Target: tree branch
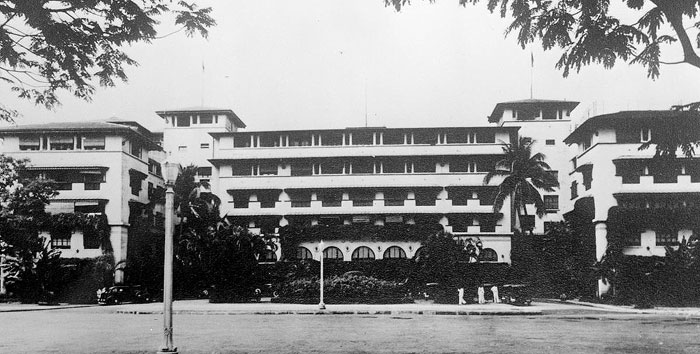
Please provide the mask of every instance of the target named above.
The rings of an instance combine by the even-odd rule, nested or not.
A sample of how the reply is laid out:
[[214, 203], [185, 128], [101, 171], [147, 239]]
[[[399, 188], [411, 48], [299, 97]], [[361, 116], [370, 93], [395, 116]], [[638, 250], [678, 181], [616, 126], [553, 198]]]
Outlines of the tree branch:
[[683, 24], [683, 15], [680, 8], [679, 8], [660, 0], [650, 0], [663, 11], [667, 19], [678, 36], [684, 55], [684, 62], [694, 66], [700, 69], [700, 56], [695, 52], [694, 47]]

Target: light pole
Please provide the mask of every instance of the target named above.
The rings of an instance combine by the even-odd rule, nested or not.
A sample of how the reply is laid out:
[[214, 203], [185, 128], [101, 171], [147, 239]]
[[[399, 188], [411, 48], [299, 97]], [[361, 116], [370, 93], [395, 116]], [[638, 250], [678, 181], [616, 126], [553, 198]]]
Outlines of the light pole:
[[324, 310], [325, 310], [324, 297], [324, 257], [323, 240], [321, 240], [319, 244], [319, 247], [321, 251], [320, 260], [320, 296], [319, 309]]
[[174, 192], [173, 187], [180, 170], [180, 164], [165, 161], [164, 166], [166, 190], [165, 197], [165, 220], [164, 273], [163, 299], [164, 309], [164, 343], [161, 349], [158, 353], [177, 353], [177, 349], [173, 344], [172, 316], [173, 286], [173, 254], [174, 202]]

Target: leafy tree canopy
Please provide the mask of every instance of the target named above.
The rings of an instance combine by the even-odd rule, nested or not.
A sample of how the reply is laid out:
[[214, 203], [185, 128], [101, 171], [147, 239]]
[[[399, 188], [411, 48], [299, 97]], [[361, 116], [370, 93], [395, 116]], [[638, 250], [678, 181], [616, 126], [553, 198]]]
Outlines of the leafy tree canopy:
[[[215, 25], [214, 19], [210, 16], [211, 8], [199, 8], [194, 2], [166, 0], [0, 0], [0, 83], [21, 97], [50, 109], [59, 103], [57, 91], [65, 90], [82, 99], [90, 100], [95, 90], [95, 77], [101, 86], [115, 86], [115, 80], [127, 81], [125, 65], [138, 65], [121, 48], [126, 45], [159, 39], [156, 28], [160, 19], [168, 14], [174, 15], [174, 23], [189, 36], [199, 34], [206, 38], [210, 27]], [[0, 103], [0, 120], [12, 120], [18, 112]]]
[[[653, 79], [659, 77], [661, 64], [673, 64], [686, 63], [700, 69], [700, 57], [695, 49], [700, 48], [700, 0], [624, 0], [614, 3], [609, 0], [553, 0], [549, 1], [533, 0], [483, 0], [491, 12], [498, 12], [501, 17], [511, 16], [513, 20], [506, 30], [506, 34], [515, 33], [522, 48], [538, 39], [545, 50], [560, 48], [563, 52], [556, 67], [562, 69], [565, 77], [573, 70], [579, 71], [581, 67], [592, 64], [601, 64], [606, 68], [612, 68], [618, 60], [645, 66], [649, 77]], [[675, 46], [682, 51], [682, 57], [667, 61], [662, 59], [661, 51]], [[385, 5], [395, 7], [399, 12], [410, 0], [385, 0]], [[459, 5], [476, 4], [481, 0], [459, 0]]]

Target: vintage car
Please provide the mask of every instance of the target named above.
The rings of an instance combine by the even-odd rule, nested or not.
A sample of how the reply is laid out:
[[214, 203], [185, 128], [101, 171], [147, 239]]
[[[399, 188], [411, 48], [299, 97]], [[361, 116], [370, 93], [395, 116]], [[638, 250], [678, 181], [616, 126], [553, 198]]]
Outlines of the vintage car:
[[97, 299], [99, 304], [104, 305], [117, 305], [125, 302], [138, 303], [153, 302], [153, 297], [148, 291], [148, 290], [137, 285], [138, 286], [115, 286], [105, 289], [99, 289], [97, 292]]

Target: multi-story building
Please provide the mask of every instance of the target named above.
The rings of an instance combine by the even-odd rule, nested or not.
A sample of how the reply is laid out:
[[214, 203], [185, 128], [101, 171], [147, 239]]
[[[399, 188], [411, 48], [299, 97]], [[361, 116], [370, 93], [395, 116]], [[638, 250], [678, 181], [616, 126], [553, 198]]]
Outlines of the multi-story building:
[[[684, 157], [683, 152], [679, 150], [676, 157], [655, 158], [655, 146], [640, 151], [640, 145], [646, 142], [669, 141], [674, 144], [680, 136], [698, 136], [700, 129], [700, 114], [695, 112], [657, 111], [624, 111], [618, 113], [599, 115], [586, 120], [565, 139], [565, 143], [576, 147], [568, 172], [571, 176], [569, 195], [561, 197], [570, 200], [567, 212], [574, 211], [593, 223], [597, 258], [601, 259], [605, 253], [611, 236], [623, 243], [622, 252], [627, 255], [648, 256], [665, 256], [665, 246], [672, 246], [693, 234], [700, 234], [700, 159]], [[600, 282], [599, 295], [607, 291], [607, 284]]]
[[[503, 153], [500, 143], [517, 139], [518, 127], [472, 127], [387, 129], [381, 126], [329, 130], [304, 130], [210, 133], [214, 139], [213, 176], [217, 182], [214, 191], [222, 200], [222, 213], [242, 225], [261, 233], [274, 234], [283, 226], [312, 227], [320, 225], [332, 226], [358, 224], [383, 225], [439, 225], [456, 236], [478, 238], [483, 242], [485, 261], [510, 262], [510, 208], [504, 208], [501, 214], [493, 214], [493, 203], [497, 185], [483, 186], [484, 177]], [[351, 239], [325, 240], [323, 251], [319, 247], [319, 239], [300, 242], [296, 253], [299, 258], [319, 258], [322, 251], [325, 257], [346, 260], [414, 257], [420, 247], [420, 240], [371, 240], [357, 235]], [[279, 250], [277, 255], [268, 255], [268, 261], [280, 257]]]
[[200, 107], [170, 110], [165, 110], [156, 112], [164, 121], [164, 128], [162, 133], [155, 133], [154, 139], [159, 140], [169, 160], [185, 166], [194, 165], [198, 167], [197, 180], [211, 180], [212, 166], [209, 161], [214, 155], [213, 139], [210, 133], [221, 132], [234, 132], [246, 126], [236, 114], [231, 109], [224, 109]]
[[[147, 216], [155, 223], [162, 215], [162, 205], [153, 203], [158, 190], [163, 188], [160, 162], [149, 157], [151, 153], [156, 153], [161, 149], [150, 138], [150, 132], [137, 123], [128, 121], [56, 123], [18, 126], [0, 128], [0, 136], [2, 140], [2, 153], [19, 159], [26, 158], [31, 162], [26, 174], [55, 180], [59, 195], [52, 200], [46, 209], [50, 214], [79, 212], [89, 214], [101, 214], [106, 216], [110, 231], [110, 245], [116, 262], [126, 260], [130, 226], [135, 217]], [[105, 246], [92, 235], [84, 234], [81, 229], [70, 230], [58, 230], [46, 235], [54, 248], [62, 249], [62, 257], [83, 258], [100, 256]], [[116, 281], [121, 282], [122, 273], [117, 272]]]
[[[572, 132], [571, 112], [578, 106], [579, 102], [560, 100], [527, 99], [523, 100], [498, 103], [488, 118], [489, 122], [504, 127], [519, 127], [519, 136], [533, 138], [533, 151], [545, 155], [546, 161], [556, 175], [560, 186], [560, 190], [569, 184], [569, 176], [568, 172], [569, 164], [568, 158], [571, 148], [564, 143], [564, 139]], [[560, 191], [550, 193], [542, 192], [542, 197], [545, 205], [546, 213], [542, 218], [534, 218], [534, 204], [528, 207], [530, 223], [535, 225], [534, 232], [545, 233], [548, 223], [563, 221], [563, 212], [567, 207], [568, 199], [561, 196]]]

